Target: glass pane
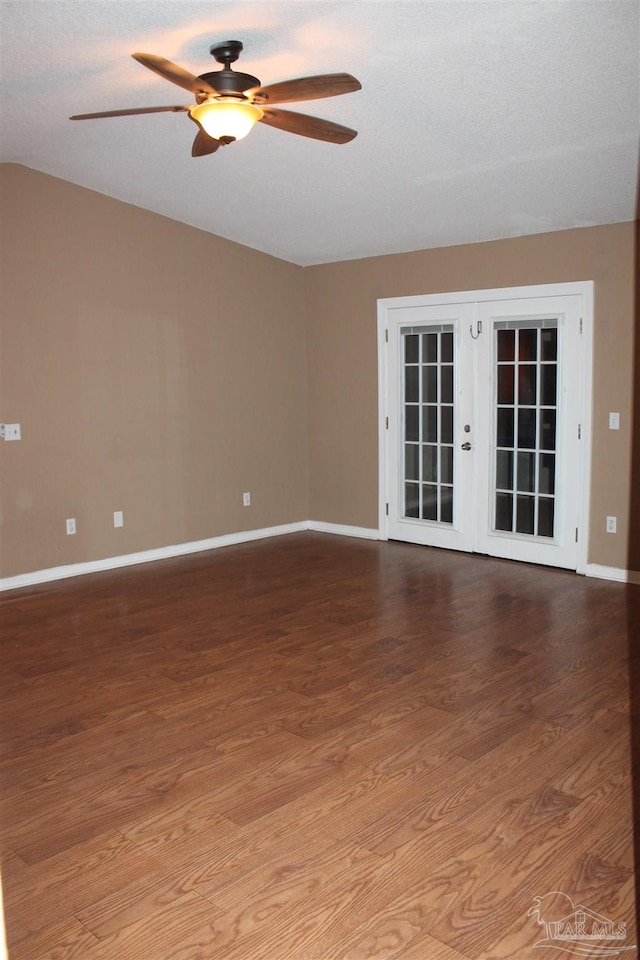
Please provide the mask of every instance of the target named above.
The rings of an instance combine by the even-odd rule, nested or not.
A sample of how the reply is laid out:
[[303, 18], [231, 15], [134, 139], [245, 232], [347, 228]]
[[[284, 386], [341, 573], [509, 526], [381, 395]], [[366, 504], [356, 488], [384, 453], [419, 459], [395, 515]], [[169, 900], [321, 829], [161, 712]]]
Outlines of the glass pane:
[[437, 349], [438, 333], [422, 334], [423, 346], [423, 363], [436, 363], [438, 358], [438, 351]]
[[419, 480], [419, 460], [418, 456], [419, 446], [416, 444], [405, 444], [405, 480]]
[[535, 453], [530, 453], [518, 452], [517, 487], [518, 492], [535, 492]]
[[423, 446], [423, 480], [429, 482], [437, 482], [437, 446]]
[[404, 516], [410, 518], [419, 518], [420, 513], [419, 510], [419, 491], [420, 489], [419, 484], [409, 483], [405, 483], [405, 503]]
[[543, 494], [555, 494], [555, 454], [539, 454], [539, 492]]
[[453, 436], [455, 391], [454, 352], [454, 332], [442, 332], [437, 328], [430, 328], [424, 331], [404, 333], [404, 362], [403, 366], [404, 398], [403, 406], [404, 426], [403, 450], [404, 470], [405, 518], [442, 523], [453, 523], [453, 463], [454, 459]]
[[500, 404], [514, 404], [514, 365], [502, 365], [497, 368], [498, 381], [497, 392], [497, 402]]
[[540, 415], [541, 420], [540, 433], [540, 447], [545, 450], [555, 450], [556, 444], [556, 410], [541, 410]]
[[518, 379], [519, 385], [518, 392], [519, 404], [524, 405], [536, 405], [536, 379], [537, 369], [535, 365], [525, 365], [518, 368]]
[[422, 367], [423, 383], [423, 401], [430, 403], [436, 403], [438, 399], [437, 386], [437, 366]]
[[541, 498], [539, 501], [538, 516], [538, 536], [553, 537], [554, 515], [554, 499]]
[[438, 438], [437, 435], [437, 406], [423, 406], [423, 442], [432, 443], [436, 443]]
[[540, 403], [546, 406], [556, 406], [556, 391], [557, 369], [555, 364], [541, 365], [541, 396]]
[[528, 497], [518, 496], [516, 508], [516, 532], [524, 534], [534, 534], [534, 509], [535, 501], [533, 497]]
[[496, 330], [496, 360], [494, 364], [497, 414], [495, 456], [495, 529], [531, 537], [553, 537], [557, 431], [558, 379], [558, 332], [556, 327], [542, 327], [542, 321], [530, 321], [521, 326], [514, 323], [514, 330]]
[[445, 483], [453, 484], [453, 447], [441, 447], [441, 481]]
[[536, 409], [518, 409], [518, 441], [517, 446], [520, 448], [535, 448], [536, 444]]
[[555, 361], [557, 358], [557, 329], [543, 329], [541, 332], [541, 359], [545, 361]]
[[514, 410], [511, 408], [499, 408], [497, 414], [497, 445], [500, 447], [514, 447]]
[[453, 443], [453, 406], [443, 406], [441, 409], [441, 443]]
[[446, 403], [453, 403], [453, 366], [447, 365], [441, 367], [441, 402]]
[[422, 490], [423, 510], [423, 519], [428, 520], [437, 520], [437, 485], [423, 484]]
[[413, 367], [409, 366], [405, 368], [405, 402], [419, 402], [419, 367], [415, 366]]
[[512, 494], [502, 493], [496, 493], [496, 511], [495, 530], [512, 531], [513, 527], [512, 515], [513, 507], [513, 498]]
[[415, 363], [419, 362], [419, 335], [405, 335], [405, 363]]
[[503, 490], [513, 490], [513, 461], [514, 459], [512, 451], [498, 450], [496, 464], [496, 487]]
[[533, 361], [537, 359], [537, 329], [520, 329], [518, 339], [518, 357], [520, 361]]
[[405, 406], [405, 440], [410, 441], [418, 441], [419, 437], [419, 408], [416, 406]]
[[515, 330], [499, 330], [497, 333], [497, 347], [498, 361], [514, 361], [515, 357]]
[[448, 523], [453, 523], [453, 487], [441, 487], [441, 522]]

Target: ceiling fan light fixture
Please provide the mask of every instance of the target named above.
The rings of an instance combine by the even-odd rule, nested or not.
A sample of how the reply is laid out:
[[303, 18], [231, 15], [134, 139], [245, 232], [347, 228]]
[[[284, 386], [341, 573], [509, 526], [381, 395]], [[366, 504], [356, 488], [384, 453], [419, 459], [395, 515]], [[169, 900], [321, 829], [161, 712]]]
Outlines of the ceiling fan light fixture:
[[194, 107], [189, 111], [190, 115], [204, 130], [213, 139], [224, 141], [241, 139], [247, 136], [252, 128], [263, 116], [263, 111], [258, 107], [248, 102], [236, 100], [220, 100], [206, 101]]

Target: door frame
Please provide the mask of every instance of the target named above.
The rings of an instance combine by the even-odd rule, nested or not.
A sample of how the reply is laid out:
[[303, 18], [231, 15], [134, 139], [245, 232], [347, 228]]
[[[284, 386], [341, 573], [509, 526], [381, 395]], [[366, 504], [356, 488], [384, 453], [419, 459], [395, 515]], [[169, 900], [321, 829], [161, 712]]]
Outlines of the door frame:
[[574, 359], [579, 365], [579, 394], [580, 454], [578, 468], [578, 530], [577, 573], [586, 574], [589, 536], [589, 515], [591, 488], [591, 444], [592, 422], [593, 358], [593, 281], [573, 282], [461, 291], [414, 296], [378, 299], [377, 305], [378, 381], [379, 511], [378, 534], [380, 540], [389, 540], [387, 512], [389, 500], [388, 399], [389, 372], [388, 367], [388, 334], [393, 310], [411, 307], [442, 306], [452, 303], [477, 303], [485, 301], [511, 300], [574, 295], [581, 297], [580, 355]]

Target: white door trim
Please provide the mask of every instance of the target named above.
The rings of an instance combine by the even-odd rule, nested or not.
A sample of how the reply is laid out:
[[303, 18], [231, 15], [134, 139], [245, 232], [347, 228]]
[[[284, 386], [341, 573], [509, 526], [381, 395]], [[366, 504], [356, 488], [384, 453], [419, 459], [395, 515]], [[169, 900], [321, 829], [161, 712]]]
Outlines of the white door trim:
[[429, 295], [379, 299], [377, 303], [379, 442], [379, 539], [388, 540], [387, 506], [389, 501], [389, 480], [387, 476], [388, 440], [387, 420], [389, 407], [388, 388], [388, 354], [386, 333], [390, 324], [389, 312], [400, 308], [442, 305], [449, 303], [481, 303], [487, 301], [527, 299], [542, 297], [577, 295], [582, 298], [581, 354], [578, 359], [580, 366], [580, 386], [579, 411], [581, 434], [577, 497], [579, 502], [578, 529], [577, 573], [586, 574], [589, 536], [589, 515], [591, 484], [591, 457], [593, 362], [593, 281], [574, 282], [442, 293]]

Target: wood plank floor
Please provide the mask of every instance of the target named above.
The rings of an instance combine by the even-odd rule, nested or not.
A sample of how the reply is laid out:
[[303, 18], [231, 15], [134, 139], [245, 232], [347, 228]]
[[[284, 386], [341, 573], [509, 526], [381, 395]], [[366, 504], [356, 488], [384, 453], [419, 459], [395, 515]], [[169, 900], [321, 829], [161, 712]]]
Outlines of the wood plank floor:
[[593, 948], [620, 948], [622, 957], [636, 957], [629, 670], [640, 658], [628, 656], [640, 622], [640, 588], [582, 578], [573, 574], [405, 545], [303, 533], [3, 594], [0, 599], [3, 709], [1, 834], [3, 883], [11, 960], [487, 960], [558, 960], [558, 948], [541, 946], [547, 922], [560, 920], [578, 904], [611, 920], [623, 937], [604, 930]]

